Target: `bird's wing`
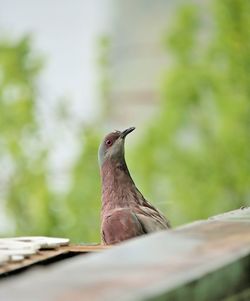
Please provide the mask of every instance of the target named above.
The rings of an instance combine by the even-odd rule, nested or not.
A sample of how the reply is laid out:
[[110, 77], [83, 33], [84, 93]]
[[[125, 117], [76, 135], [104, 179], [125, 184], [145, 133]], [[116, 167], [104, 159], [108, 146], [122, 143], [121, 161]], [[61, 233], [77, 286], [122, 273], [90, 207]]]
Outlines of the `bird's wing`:
[[137, 216], [132, 209], [128, 208], [119, 208], [114, 210], [104, 215], [103, 218], [101, 227], [102, 231], [101, 236], [102, 234], [102, 240], [104, 244], [113, 244], [118, 243], [127, 239], [135, 237], [146, 233], [143, 228], [142, 225]]
[[148, 206], [139, 206], [135, 208], [135, 213], [145, 233], [155, 232], [156, 231], [170, 228], [170, 224], [164, 216], [156, 209], [152, 206]]

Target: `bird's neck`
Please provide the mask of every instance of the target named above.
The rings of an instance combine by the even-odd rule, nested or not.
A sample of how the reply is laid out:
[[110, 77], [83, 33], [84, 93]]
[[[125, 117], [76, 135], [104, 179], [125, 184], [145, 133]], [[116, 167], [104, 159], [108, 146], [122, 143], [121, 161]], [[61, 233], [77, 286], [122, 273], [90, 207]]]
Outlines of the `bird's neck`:
[[139, 192], [134, 183], [131, 177], [125, 161], [125, 159], [117, 161], [115, 160], [106, 160], [103, 164], [101, 169], [102, 187], [102, 208], [109, 209], [129, 207], [132, 203], [136, 203], [137, 196]]

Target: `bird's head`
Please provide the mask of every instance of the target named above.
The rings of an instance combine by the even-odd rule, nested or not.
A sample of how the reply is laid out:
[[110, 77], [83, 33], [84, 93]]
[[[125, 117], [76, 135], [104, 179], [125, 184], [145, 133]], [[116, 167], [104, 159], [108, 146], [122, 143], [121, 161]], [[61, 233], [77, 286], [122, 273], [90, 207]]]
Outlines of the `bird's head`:
[[104, 139], [100, 145], [98, 155], [99, 165], [102, 166], [104, 162], [108, 159], [118, 160], [122, 160], [124, 157], [124, 145], [125, 137], [135, 129], [135, 127], [131, 127], [127, 129], [121, 132], [122, 131], [117, 131], [109, 133]]

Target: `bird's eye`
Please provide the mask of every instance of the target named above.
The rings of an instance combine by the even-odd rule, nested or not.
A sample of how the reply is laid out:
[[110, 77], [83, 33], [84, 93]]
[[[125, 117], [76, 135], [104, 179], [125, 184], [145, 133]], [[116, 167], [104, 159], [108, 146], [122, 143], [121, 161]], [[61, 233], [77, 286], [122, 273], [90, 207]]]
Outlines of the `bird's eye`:
[[106, 142], [106, 145], [110, 146], [112, 144], [111, 140], [107, 139], [109, 140], [106, 140], [105, 144]]

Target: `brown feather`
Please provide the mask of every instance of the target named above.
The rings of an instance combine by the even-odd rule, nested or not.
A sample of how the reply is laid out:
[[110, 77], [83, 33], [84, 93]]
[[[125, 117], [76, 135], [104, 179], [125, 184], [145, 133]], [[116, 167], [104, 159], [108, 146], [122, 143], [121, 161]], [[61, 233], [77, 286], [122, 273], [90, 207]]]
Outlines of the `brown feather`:
[[135, 185], [130, 175], [125, 161], [106, 160], [101, 168], [102, 188], [102, 211], [101, 216], [102, 222], [101, 226], [102, 240], [104, 244], [114, 244], [133, 237], [160, 230], [170, 228], [170, 224], [160, 212], [148, 202], [145, 199]]

